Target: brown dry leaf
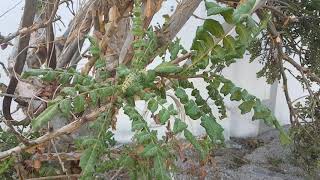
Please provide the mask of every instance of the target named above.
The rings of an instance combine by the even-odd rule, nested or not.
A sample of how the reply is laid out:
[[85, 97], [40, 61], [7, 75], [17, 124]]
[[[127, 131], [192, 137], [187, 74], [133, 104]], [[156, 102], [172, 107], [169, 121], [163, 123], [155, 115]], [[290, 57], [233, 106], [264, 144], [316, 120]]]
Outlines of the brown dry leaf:
[[7, 88], [7, 86], [5, 84], [1, 83], [0, 84], [0, 93], [5, 92]]
[[97, 39], [97, 40], [101, 40], [103, 38], [103, 34], [102, 33], [98, 31], [94, 31], [93, 34]]
[[118, 20], [120, 16], [119, 10], [118, 10], [117, 6], [112, 6], [109, 11], [109, 21], [112, 22], [116, 23]]
[[204, 167], [201, 167], [200, 170], [199, 174], [199, 178], [200, 180], [204, 180], [206, 177], [208, 173], [206, 171]]
[[285, 28], [288, 24], [290, 20], [290, 16], [289, 18], [286, 18], [283, 24], [283, 25]]
[[99, 31], [103, 34], [105, 33], [105, 25], [104, 27], [105, 23], [105, 18], [104, 14], [100, 11], [99, 12], [98, 18], [99, 20], [99, 29], [100, 27]]
[[38, 160], [34, 160], [33, 163], [33, 168], [37, 170], [37, 171], [40, 170], [41, 166], [41, 161], [37, 159]]
[[239, 4], [243, 4], [247, 2], [247, 0], [240, 0], [239, 3]]
[[156, 124], [160, 124], [160, 118], [158, 114], [154, 116], [153, 117], [154, 121]]
[[117, 117], [116, 116], [118, 115], [119, 109], [117, 108], [115, 108], [114, 111], [111, 121], [111, 126], [113, 130], [116, 130], [117, 129], [116, 125], [117, 121]]
[[180, 159], [184, 161], [185, 159], [186, 161], [186, 158], [184, 150], [183, 145], [178, 144], [178, 152]]
[[26, 152], [32, 154], [37, 153], [42, 151], [40, 150], [44, 150], [44, 149], [47, 145], [48, 143], [47, 142], [45, 143], [39, 144], [31, 147], [25, 150]]
[[144, 150], [144, 146], [140, 144], [140, 145], [137, 146], [136, 150], [137, 154], [139, 154], [143, 152]]

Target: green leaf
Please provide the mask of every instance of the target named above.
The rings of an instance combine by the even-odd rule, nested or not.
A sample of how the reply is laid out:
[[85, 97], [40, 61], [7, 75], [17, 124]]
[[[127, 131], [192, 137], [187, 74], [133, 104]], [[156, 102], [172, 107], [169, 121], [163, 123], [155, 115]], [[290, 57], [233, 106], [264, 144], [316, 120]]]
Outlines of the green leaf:
[[95, 57], [99, 57], [100, 55], [100, 50], [98, 46], [91, 46], [90, 49], [91, 54]]
[[173, 104], [171, 104], [167, 107], [169, 108], [167, 108], [171, 115], [178, 115], [178, 113]]
[[257, 103], [257, 101], [254, 107], [253, 106], [254, 112], [254, 114], [252, 118], [254, 120], [262, 119], [263, 120], [269, 117], [270, 116], [272, 116], [271, 111], [264, 106], [260, 103]]
[[117, 70], [117, 75], [121, 78], [126, 76], [130, 74], [131, 70], [130, 72], [130, 68], [129, 70], [125, 65], [122, 64], [118, 66], [116, 70]]
[[235, 101], [240, 101], [242, 98], [242, 89], [238, 87], [235, 87], [232, 93], [231, 92], [230, 100]]
[[173, 64], [169, 62], [163, 62], [154, 69], [156, 73], [167, 74], [173, 73], [177, 73], [182, 71], [182, 67], [180, 67], [177, 65]]
[[64, 99], [63, 101], [62, 99], [59, 105], [61, 111], [64, 115], [69, 116], [71, 112], [72, 107], [71, 104], [72, 104], [70, 99]]
[[247, 90], [243, 89], [242, 94], [241, 92], [242, 96], [242, 100], [244, 101], [253, 100], [256, 98], [254, 96], [249, 94]]
[[85, 86], [77, 84], [75, 87], [78, 92], [81, 93], [87, 92], [91, 90], [91, 87], [89, 86]]
[[233, 9], [234, 8], [228, 7], [222, 7], [217, 4], [213, 2], [211, 2], [205, 1], [205, 5], [207, 10], [207, 16], [215, 15], [223, 13], [227, 11], [231, 11], [232, 13]]
[[93, 175], [95, 172], [95, 166], [98, 161], [99, 157], [99, 153], [97, 151], [97, 144], [94, 144], [92, 148], [89, 148], [84, 151], [80, 159], [80, 163], [79, 164], [82, 170], [82, 175], [81, 179], [91, 179]]
[[[256, 102], [253, 108], [254, 112], [252, 119], [253, 120], [255, 120], [260, 119], [265, 120], [269, 117], [272, 117], [272, 113], [271, 112], [266, 106], [262, 104], [260, 100], [256, 100]], [[274, 118], [272, 118], [269, 120], [273, 121]], [[274, 122], [270, 122], [272, 123]]]
[[147, 47], [147, 44], [145, 40], [141, 39], [138, 39], [134, 41], [133, 44], [134, 49], [144, 48]]
[[189, 100], [188, 96], [185, 91], [185, 90], [179, 87], [175, 90], [175, 94], [180, 100], [180, 102], [184, 104], [188, 102]]
[[223, 38], [223, 44], [224, 48], [225, 48], [230, 52], [228, 53], [232, 52], [231, 53], [235, 52], [236, 47], [234, 46], [236, 46], [236, 42], [234, 38], [230, 35], [229, 35]]
[[102, 68], [106, 66], [106, 61], [103, 59], [99, 58], [95, 63], [95, 68], [98, 69]]
[[75, 113], [79, 113], [84, 111], [85, 109], [85, 100], [83, 96], [81, 95], [79, 95], [74, 98], [73, 106], [74, 104], [74, 109]]
[[84, 77], [78, 74], [77, 73], [74, 77], [73, 82], [73, 84], [82, 84], [82, 82], [84, 79]]
[[159, 115], [160, 123], [163, 125], [169, 120], [170, 116], [171, 115], [169, 110], [165, 109], [161, 109], [163, 110], [160, 110]]
[[221, 93], [225, 96], [226, 96], [232, 92], [232, 91], [235, 87], [233, 83], [231, 82], [227, 83], [225, 83], [220, 90], [220, 94]]
[[141, 143], [145, 143], [145, 142], [150, 140], [152, 138], [151, 133], [144, 131], [143, 131], [138, 134], [136, 134], [136, 136], [138, 143], [143, 144]]
[[155, 156], [158, 152], [159, 151], [159, 147], [155, 144], [151, 143], [152, 144], [148, 144], [147, 147], [146, 145], [142, 153], [142, 156], [147, 157], [151, 157]]
[[251, 16], [251, 14], [253, 10], [256, 0], [249, 0], [239, 6], [234, 12], [233, 14], [233, 18], [235, 23], [239, 23], [245, 19], [246, 18], [250, 16]]
[[212, 19], [209, 19], [205, 20], [205, 21], [203, 26], [206, 31], [208, 31], [214, 36], [218, 38], [222, 38], [223, 37], [225, 33], [223, 28], [221, 24], [217, 21]]
[[90, 91], [89, 96], [93, 105], [96, 106], [98, 103], [99, 97], [98, 99], [99, 95], [98, 96], [99, 91], [97, 90], [93, 90], [95, 91]]
[[173, 60], [177, 58], [178, 56], [179, 51], [182, 50], [183, 50], [183, 48], [180, 44], [180, 40], [178, 37], [175, 41], [170, 44], [169, 49], [170, 55], [170, 59]]
[[169, 180], [172, 178], [169, 178], [168, 173], [166, 172], [168, 172], [165, 168], [165, 161], [160, 154], [159, 152], [155, 157], [154, 160], [154, 165], [155, 175], [157, 180]]
[[206, 155], [202, 147], [198, 141], [189, 130], [185, 129], [184, 131], [184, 135], [185, 137], [193, 146], [198, 152], [200, 154], [200, 158], [203, 159], [205, 159]]
[[177, 118], [176, 117], [173, 128], [173, 133], [176, 134], [177, 134], [183, 131], [188, 127], [186, 123]]
[[201, 116], [201, 112], [199, 108], [195, 102], [196, 101], [191, 100], [186, 104], [184, 105], [185, 111], [188, 116], [194, 120], [196, 120], [200, 118]]
[[76, 96], [77, 93], [75, 87], [65, 87], [60, 91], [68, 95], [72, 96]]
[[222, 128], [220, 124], [217, 123], [215, 118], [213, 116], [209, 116], [205, 115], [206, 116], [202, 116], [201, 121], [201, 127], [202, 125], [205, 129], [211, 140], [215, 143], [222, 143], [224, 142], [224, 138], [223, 133], [224, 129]]
[[[203, 41], [204, 40], [198, 39], [197, 35], [196, 38], [195, 38], [191, 47], [191, 50], [193, 50], [197, 52], [195, 57], [194, 55], [193, 58], [194, 59], [196, 59], [197, 55], [201, 56], [202, 55], [205, 53], [206, 47]], [[199, 34], [199, 31], [198, 32]]]
[[146, 127], [147, 125], [145, 121], [139, 120], [136, 120], [132, 121], [132, 131], [140, 130]]
[[234, 10], [233, 9], [231, 10], [225, 11], [220, 14], [224, 17], [224, 19], [227, 23], [231, 24], [235, 23], [233, 21], [233, 14]]
[[193, 89], [191, 95], [195, 97], [197, 99], [195, 101], [198, 106], [202, 106], [206, 104], [206, 102], [202, 97], [199, 90], [197, 89]]
[[148, 108], [153, 114], [156, 110], [157, 112], [158, 107], [158, 103], [155, 99], [151, 99], [148, 103]]
[[239, 36], [240, 42], [243, 44], [247, 44], [247, 43], [251, 38], [250, 32], [248, 32], [248, 29], [242, 24], [240, 24], [236, 26], [236, 31]]
[[50, 70], [46, 73], [48, 74], [45, 74], [42, 78], [42, 80], [49, 82], [55, 80], [55, 79], [57, 76], [56, 72], [55, 72], [51, 70]]
[[149, 85], [154, 85], [154, 83], [156, 76], [156, 72], [153, 70], [148, 70], [145, 77], [145, 82], [143, 83], [149, 83]]
[[[197, 41], [202, 40], [203, 42], [202, 46], [205, 47], [211, 47], [215, 45], [213, 44], [215, 44], [213, 39], [212, 37], [207, 30], [207, 29], [204, 28], [204, 26], [199, 26], [201, 27], [198, 27], [196, 34]], [[193, 47], [192, 49], [194, 49]]]
[[280, 130], [280, 136], [279, 134], [280, 141], [282, 145], [288, 145], [292, 143], [292, 139], [289, 137], [287, 133], [282, 130]]
[[62, 84], [66, 84], [70, 82], [72, 76], [70, 74], [66, 72], [65, 72], [59, 75], [59, 82]]
[[249, 101], [245, 101], [241, 103], [238, 107], [241, 111], [241, 114], [245, 114], [250, 112], [254, 106], [255, 105], [255, 101], [253, 100], [247, 100]]
[[111, 96], [114, 94], [115, 88], [114, 86], [107, 86], [109, 87], [104, 87], [100, 89], [99, 90], [99, 94], [100, 92], [99, 97], [103, 98]]
[[15, 163], [15, 158], [13, 157], [9, 157], [11, 158], [4, 159], [0, 164], [0, 178], [2, 174], [3, 176], [3, 173], [8, 172], [12, 167], [13, 169], [13, 167]]
[[45, 125], [54, 117], [59, 113], [59, 103], [56, 103], [50, 106], [37, 117], [36, 118], [32, 120], [31, 125], [32, 125], [32, 129], [33, 131], [37, 131], [44, 125]]
[[27, 78], [31, 76], [38, 76], [47, 74], [50, 69], [30, 69], [28, 70], [24, 72], [23, 72], [21, 77], [24, 79]]

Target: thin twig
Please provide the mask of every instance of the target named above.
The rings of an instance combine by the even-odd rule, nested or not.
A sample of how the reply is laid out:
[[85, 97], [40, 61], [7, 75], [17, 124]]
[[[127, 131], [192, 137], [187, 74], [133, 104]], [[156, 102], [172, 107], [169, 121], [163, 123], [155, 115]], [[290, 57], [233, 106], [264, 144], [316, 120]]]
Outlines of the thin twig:
[[66, 169], [64, 165], [64, 163], [60, 157], [56, 146], [56, 144], [55, 144], [53, 139], [51, 139], [51, 144], [52, 144], [55, 151], [55, 153], [56, 153], [59, 155], [57, 155], [59, 162], [59, 163], [61, 167], [63, 172], [66, 173], [67, 176], [69, 177]]
[[0, 64], [2, 67], [7, 77], [8, 75], [9, 77], [9, 72], [5, 66], [3, 62], [0, 62]]
[[16, 99], [24, 99], [29, 100], [32, 98], [28, 97], [27, 97], [15, 95], [4, 93], [0, 93], [0, 98], [1, 96], [4, 97], [6, 96], [9, 97]]
[[123, 167], [119, 168], [121, 169], [118, 169], [116, 173], [112, 176], [110, 180], [113, 180], [117, 178], [117, 175], [118, 177], [120, 173], [123, 169]]
[[193, 53], [189, 52], [185, 54], [180, 57], [178, 57], [174, 60], [170, 62], [173, 64], [178, 64], [183, 61], [191, 57], [193, 55], [191, 54]]
[[307, 75], [310, 79], [310, 80], [314, 81], [318, 83], [320, 83], [320, 77], [315, 74], [314, 73], [310, 71], [311, 70], [302, 66], [296, 62], [290, 57], [288, 55], [284, 55], [283, 58], [284, 60], [288, 62], [292, 65], [298, 70], [301, 72], [302, 72]]

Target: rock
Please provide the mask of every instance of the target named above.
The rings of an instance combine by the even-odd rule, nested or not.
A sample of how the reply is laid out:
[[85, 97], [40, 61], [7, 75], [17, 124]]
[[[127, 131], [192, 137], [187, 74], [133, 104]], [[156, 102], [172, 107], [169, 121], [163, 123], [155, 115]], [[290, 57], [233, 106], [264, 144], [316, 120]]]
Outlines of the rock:
[[[290, 147], [281, 145], [278, 136], [279, 134], [277, 130], [270, 130], [254, 138], [233, 138], [227, 143], [227, 147], [218, 149], [213, 154], [213, 163], [210, 165], [205, 165], [204, 168], [207, 174], [206, 179], [241, 180], [300, 180], [305, 179], [305, 174], [302, 168], [295, 166], [290, 157], [292, 157]], [[179, 163], [179, 166], [184, 170], [174, 178], [177, 179], [198, 179], [197, 173], [199, 173], [201, 169], [197, 169], [198, 165], [192, 166], [191, 164], [196, 161], [194, 152], [186, 151], [186, 154], [190, 161], [189, 163]], [[284, 128], [288, 130], [288, 127]], [[193, 171], [189, 170], [193, 168]]]

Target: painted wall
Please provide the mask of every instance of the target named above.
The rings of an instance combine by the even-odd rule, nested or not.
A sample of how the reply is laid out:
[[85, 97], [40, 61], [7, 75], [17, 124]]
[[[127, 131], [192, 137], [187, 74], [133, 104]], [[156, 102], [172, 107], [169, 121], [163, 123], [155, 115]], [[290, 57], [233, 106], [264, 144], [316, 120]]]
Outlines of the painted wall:
[[[270, 85], [266, 84], [263, 78], [257, 80], [255, 73], [261, 68], [260, 64], [256, 62], [249, 64], [248, 61], [249, 56], [245, 56], [245, 58], [232, 65], [222, 73], [236, 84], [236, 85], [247, 89], [252, 94], [264, 100], [269, 99], [270, 93]], [[225, 129], [225, 136], [227, 140], [230, 136], [239, 137], [254, 136], [258, 134], [259, 126], [259, 122], [251, 122], [251, 114], [242, 116], [237, 108], [238, 103], [226, 101], [229, 118], [219, 121]], [[22, 12], [23, 2], [14, 9], [2, 17], [0, 17], [0, 30], [1, 34], [6, 35], [11, 32], [14, 32], [18, 26]], [[202, 20], [193, 17], [192, 16], [183, 29], [179, 33], [177, 36], [180, 37], [185, 48], [190, 48], [197, 26], [202, 25]], [[128, 118], [120, 111], [117, 124], [118, 129], [115, 133], [116, 139], [120, 142], [130, 142], [132, 135], [130, 131], [130, 123]], [[281, 121], [281, 124], [289, 124], [288, 113], [289, 113], [281, 85], [278, 86], [275, 113], [276, 117]], [[158, 22], [163, 23], [162, 14], [171, 14], [176, 5], [176, 0], [167, 0], [163, 5], [162, 9], [155, 17], [153, 22], [154, 26]], [[290, 87], [290, 94], [293, 100], [294, 99], [302, 95], [303, 92], [298, 83], [291, 77], [289, 77], [288, 81]], [[196, 134], [200, 136], [204, 131], [197, 121], [187, 120], [190, 129]], [[0, 15], [21, 1], [19, 0], [13, 0], [9, 1], [2, 1], [0, 8]], [[8, 48], [5, 50], [0, 50], [0, 61], [6, 64], [12, 48]], [[67, 18], [64, 23], [67, 25], [72, 16], [65, 8], [58, 12], [63, 18]], [[194, 14], [200, 17], [205, 17], [205, 11], [204, 4], [201, 4]], [[200, 87], [202, 95], [206, 96], [204, 83], [195, 79], [196, 86]], [[60, 22], [57, 26], [57, 34], [61, 34], [65, 28]], [[0, 70], [1, 76], [0, 82], [8, 83], [8, 78], [3, 75], [3, 69]], [[145, 108], [145, 102], [139, 101], [138, 109], [142, 113]], [[156, 127], [156, 125], [151, 121], [149, 121], [151, 127], [158, 130], [163, 133], [165, 129]], [[159, 62], [155, 62], [152, 66], [156, 66]], [[80, 3], [76, 3], [76, 10]], [[145, 117], [151, 116], [147, 114]]]

